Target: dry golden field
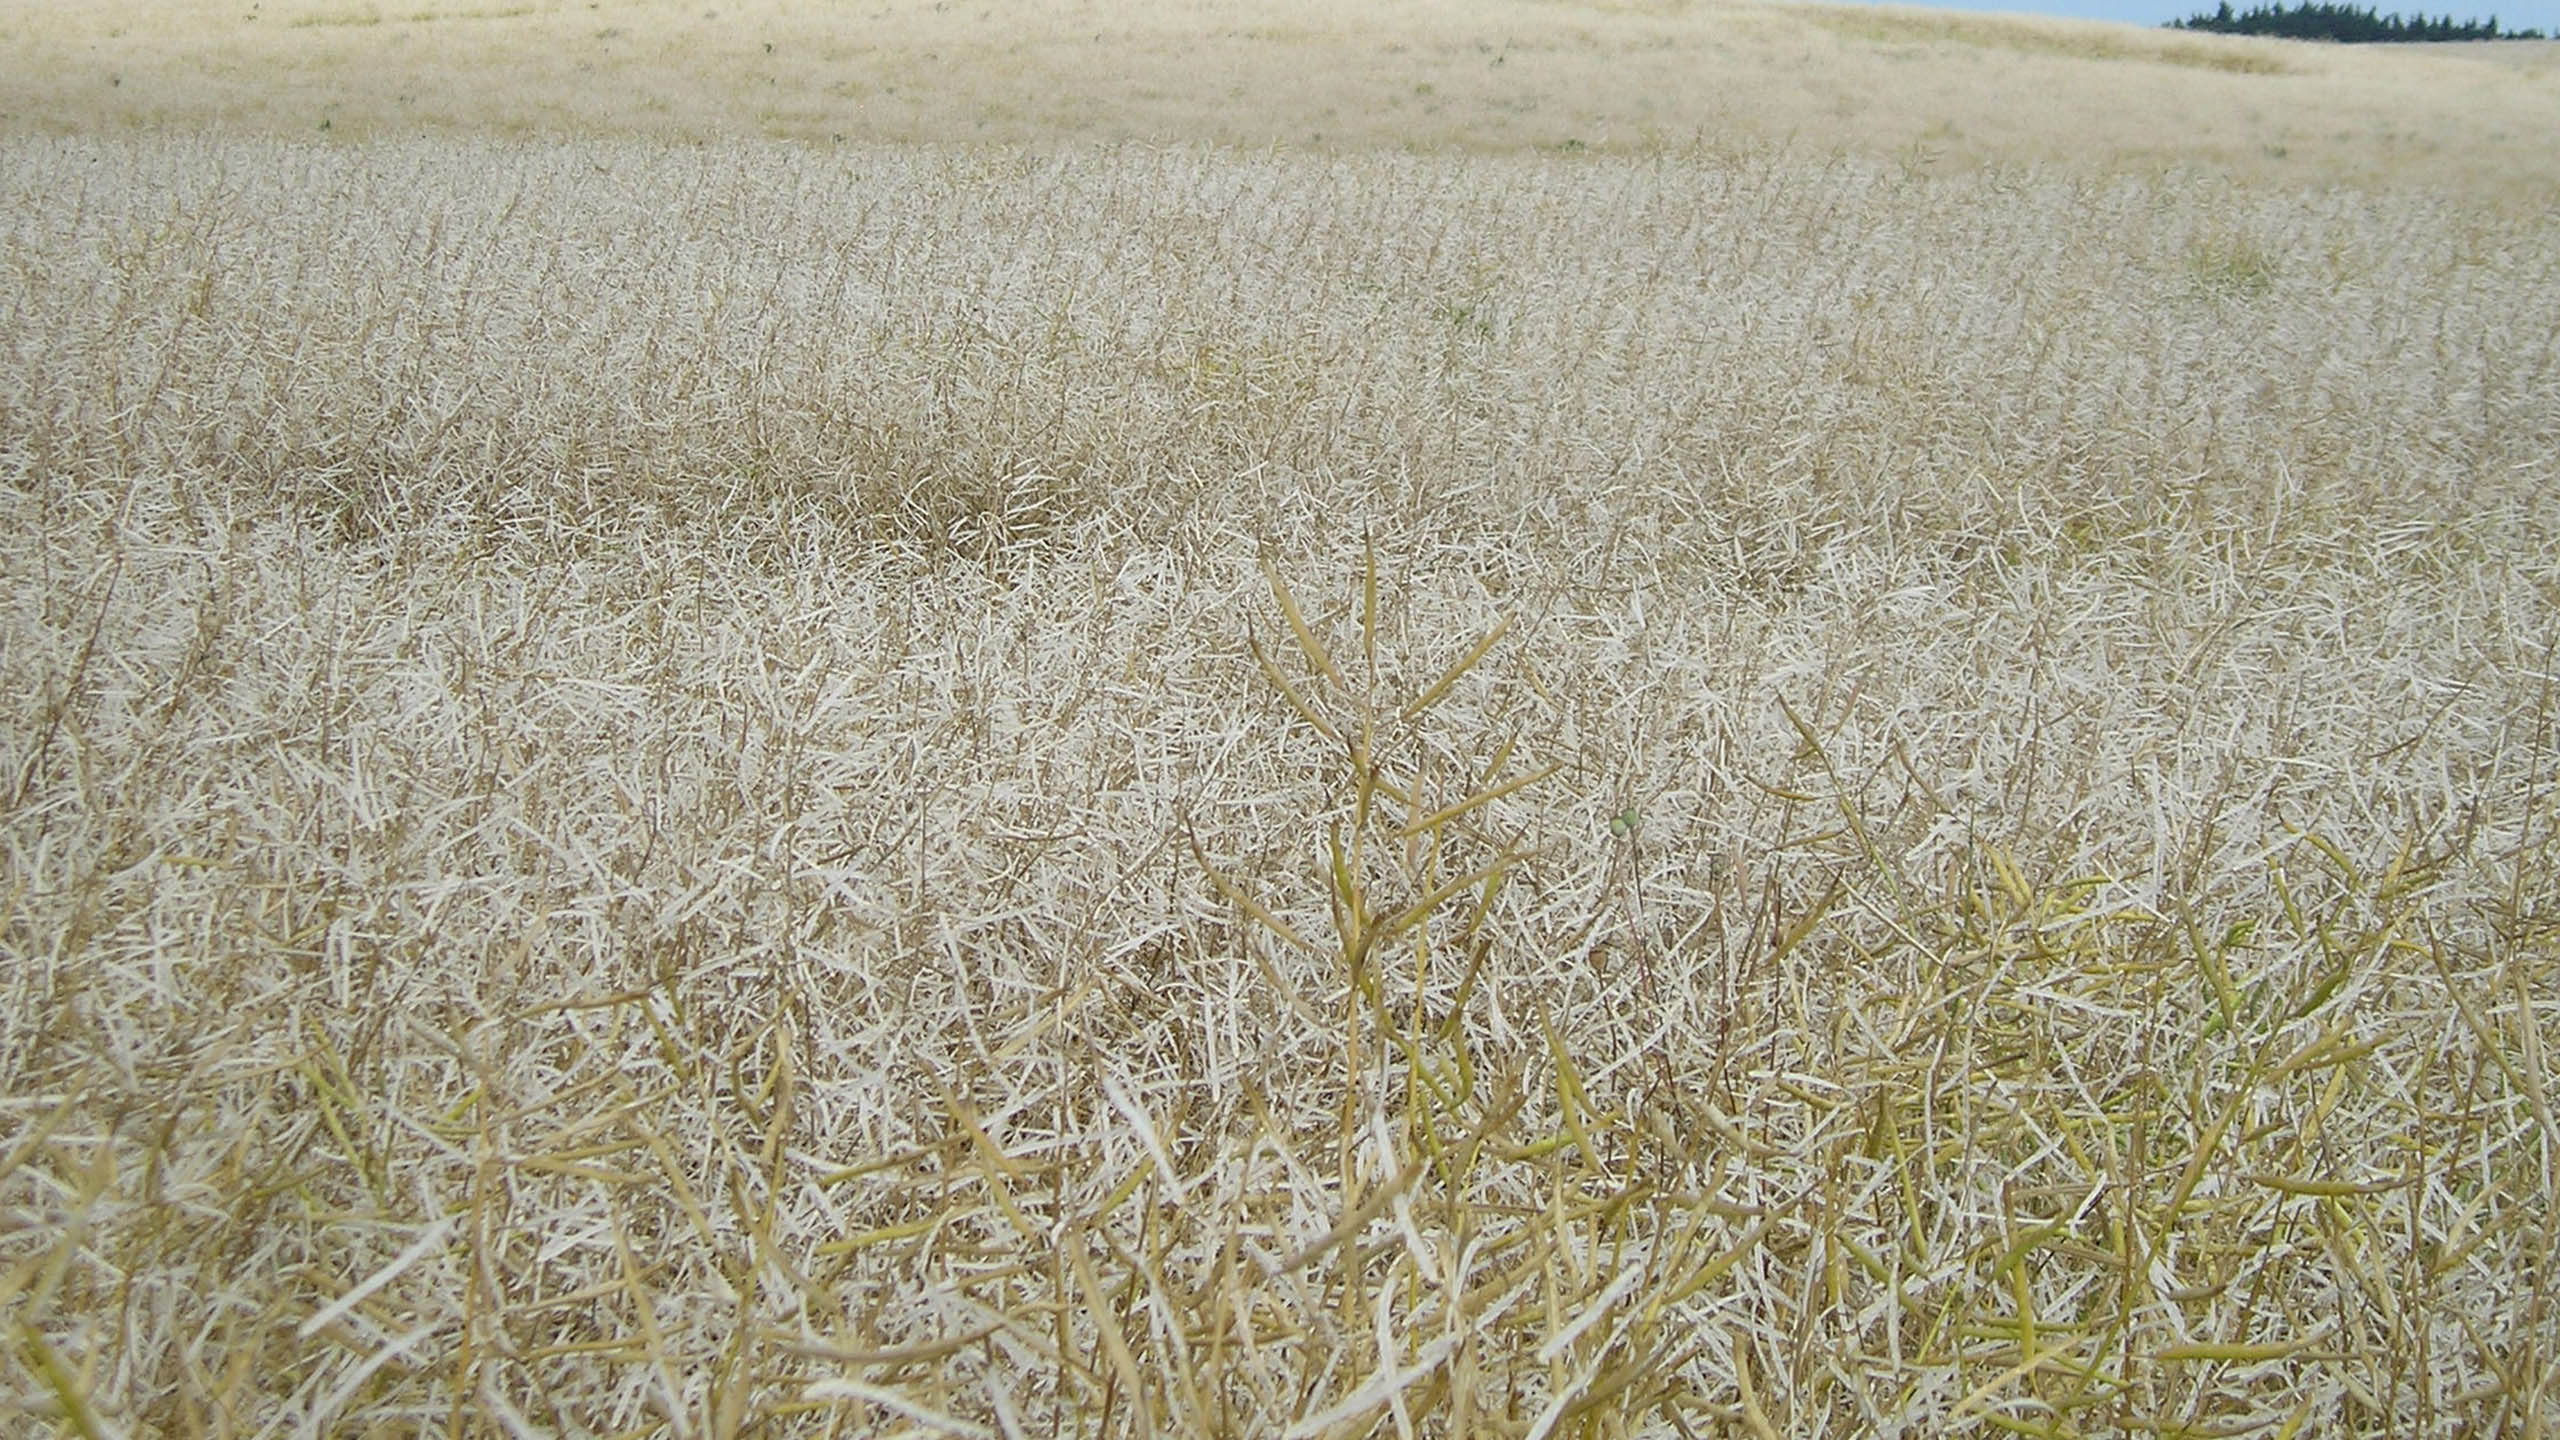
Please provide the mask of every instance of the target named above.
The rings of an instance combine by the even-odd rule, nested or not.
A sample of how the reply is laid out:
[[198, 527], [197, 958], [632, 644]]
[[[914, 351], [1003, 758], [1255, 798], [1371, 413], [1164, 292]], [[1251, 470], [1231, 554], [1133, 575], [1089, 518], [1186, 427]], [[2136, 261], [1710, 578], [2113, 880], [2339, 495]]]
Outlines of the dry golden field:
[[[1113, 69], [964, 145], [951, 87], [843, 141], [774, 140], [739, 88], [646, 82], [733, 32], [632, 5], [427, 20], [283, 7], [190, 51], [203, 10], [135, 6], [118, 64], [197, 74], [164, 111], [45, 101], [0, 143], [0, 1433], [100, 1436], [1325, 1436], [2532, 1435], [2560, 1421], [2554, 1066], [2560, 1011], [2560, 220], [2459, 164], [2421, 171], [2381, 141], [2256, 156], [2001, 134], [1607, 135], [1447, 86], [1448, 119], [1368, 113], [1320, 147], [1138, 92], [1208, 40], [1106, 46]], [[2548, 86], [2530, 62], [2376, 57], [1905, 12], [1726, 12], [1744, 75], [1756, 23], [1927, 77], [1989, 25], [2013, 37], [1984, 74], [2114, 65], [2135, 86], [2326, 85], [2370, 63], [2484, 124], [2429, 65]], [[634, 73], [544, 113], [531, 49], [475, 62], [456, 37], [519, 21], [656, 37]], [[1718, 33], [1699, 11], [1484, 7], [1527, 33]], [[442, 48], [415, 117], [357, 63], [359, 32]], [[84, 54], [89, 13], [19, 7], [5, 23]], [[772, 10], [780, 55], [815, 72], [815, 12]], [[303, 68], [345, 100], [327, 137], [291, 107]], [[1956, 104], [1919, 82], [1871, 87], [1869, 115]], [[1416, 51], [1473, 12], [1415, 5]]]
[[0, 12], [0, 132], [135, 134], [186, 126], [311, 139], [445, 133], [1032, 144], [1114, 141], [1489, 151], [1785, 144], [1957, 166], [1993, 161], [2155, 173], [2197, 167], [2289, 185], [2420, 183], [2540, 205], [2560, 195], [2560, 64], [2547, 44], [2349, 48], [2187, 34], [2106, 24], [1891, 7], [1722, 3], [1710, 0], [1024, 0], [197, 0], [15, 0]]

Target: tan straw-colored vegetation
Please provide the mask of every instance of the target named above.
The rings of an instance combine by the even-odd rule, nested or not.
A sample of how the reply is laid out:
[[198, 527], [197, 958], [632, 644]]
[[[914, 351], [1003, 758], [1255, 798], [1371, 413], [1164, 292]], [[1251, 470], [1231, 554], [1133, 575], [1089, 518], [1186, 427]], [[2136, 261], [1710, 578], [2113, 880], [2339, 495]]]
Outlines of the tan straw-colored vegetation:
[[84, 1436], [1241, 1436], [2529, 1435], [2560, 1421], [2554, 1050], [2560, 1037], [2560, 219], [2448, 186], [2343, 190], [1746, 145], [1567, 154], [530, 139], [15, 135], [0, 156], [0, 1432]]
[[1985, 162], [2156, 172], [2195, 167], [2287, 185], [2419, 183], [2535, 205], [2560, 200], [2560, 62], [2552, 45], [2319, 46], [2029, 16], [1742, 0], [1046, 0], [13, 0], [0, 10], [0, 132], [135, 134], [184, 127], [299, 138], [383, 138], [435, 133], [1015, 144], [1212, 142], [1240, 147], [1655, 150], [1708, 141], [1907, 157], [1953, 168]]

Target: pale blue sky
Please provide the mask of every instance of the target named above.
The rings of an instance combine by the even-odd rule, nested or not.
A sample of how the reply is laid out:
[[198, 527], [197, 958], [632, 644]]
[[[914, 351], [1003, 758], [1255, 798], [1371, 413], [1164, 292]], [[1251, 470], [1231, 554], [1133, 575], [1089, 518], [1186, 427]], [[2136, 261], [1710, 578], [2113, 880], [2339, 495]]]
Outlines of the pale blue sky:
[[[1947, 8], [2002, 10], [2116, 20], [2153, 26], [2213, 8], [2217, 0], [1907, 0]], [[2357, 5], [2368, 5], [2382, 13], [2450, 15], [2457, 20], [2484, 20], [2495, 14], [2502, 28], [2538, 28], [2546, 34], [2560, 34], [2560, 0], [2476, 0], [2468, 6], [2449, 0], [2344, 0]], [[2233, 0], [2234, 9], [2247, 10], [2260, 0]], [[2276, 0], [2289, 7], [2297, 0]]]

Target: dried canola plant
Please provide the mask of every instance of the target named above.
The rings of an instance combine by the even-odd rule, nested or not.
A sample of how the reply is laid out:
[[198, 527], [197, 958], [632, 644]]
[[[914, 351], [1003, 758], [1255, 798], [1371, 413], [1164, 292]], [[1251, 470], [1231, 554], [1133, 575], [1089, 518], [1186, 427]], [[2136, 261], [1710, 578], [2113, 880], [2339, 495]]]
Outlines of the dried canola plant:
[[1327, 1435], [2524, 1434], [2556, 1418], [2554, 646], [2560, 643], [2560, 222], [2446, 201], [1998, 172], [1949, 178], [1781, 153], [1526, 158], [409, 142], [344, 148], [169, 139], [0, 146], [0, 915], [0, 1429], [76, 1435]]
[[1542, 148], [1647, 153], [1704, 137], [1903, 157], [1915, 165], [2048, 164], [2086, 172], [2189, 167], [2298, 187], [2427, 185], [2528, 211], [2560, 200], [2558, 45], [2318, 45], [2051, 17], [1780, 0], [1291, 0], [1284, 16], [1266, 0], [866, 0], [858, 7], [782, 0], [521, 0], [383, 5], [370, 0], [17, 0], [0, 19], [0, 134], [143, 135], [214, 128], [224, 134], [369, 141], [422, 134], [1035, 146], [1180, 140], [1230, 146], [1507, 152]]

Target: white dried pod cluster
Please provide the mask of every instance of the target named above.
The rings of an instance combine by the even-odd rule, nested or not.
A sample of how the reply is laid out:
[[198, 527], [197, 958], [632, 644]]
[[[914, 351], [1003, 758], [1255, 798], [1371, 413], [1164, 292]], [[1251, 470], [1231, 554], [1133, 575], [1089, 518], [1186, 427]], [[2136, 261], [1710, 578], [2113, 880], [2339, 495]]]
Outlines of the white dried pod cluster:
[[521, 1433], [1931, 1434], [1988, 1419], [2027, 1429], [2487, 1433], [2550, 1422], [2525, 1362], [2557, 1345], [2544, 1214], [2553, 1185], [2554, 635], [2560, 635], [2560, 228], [2447, 200], [2016, 173], [1944, 178], [1784, 154], [1526, 158], [1105, 150], [13, 141], [0, 144], [0, 1395], [0, 1415], [115, 1434], [426, 1428]]

